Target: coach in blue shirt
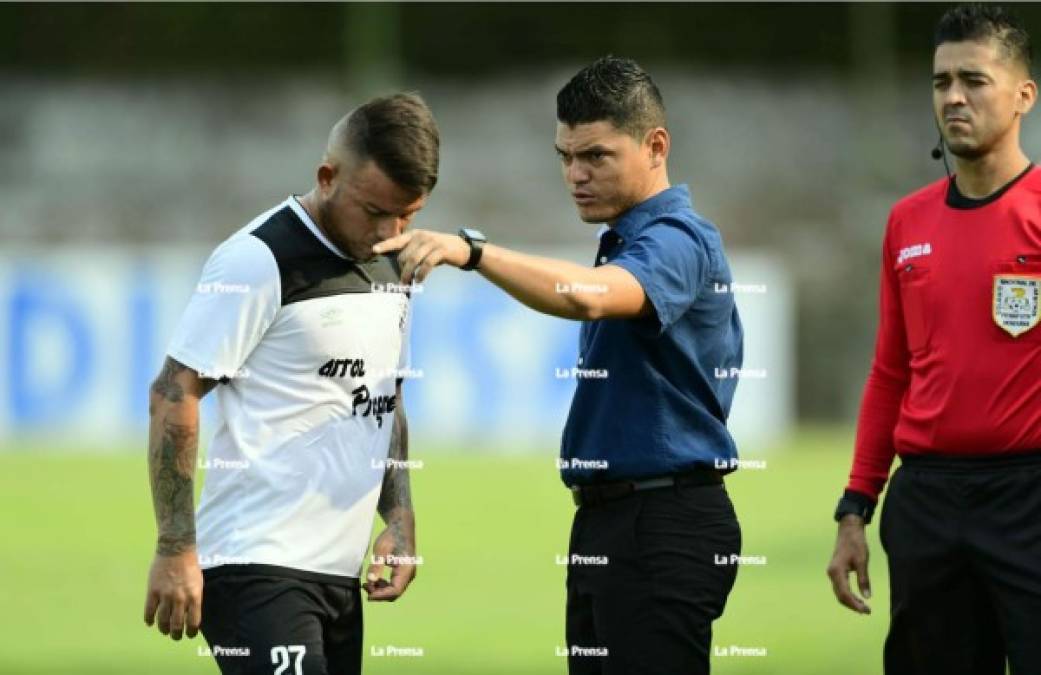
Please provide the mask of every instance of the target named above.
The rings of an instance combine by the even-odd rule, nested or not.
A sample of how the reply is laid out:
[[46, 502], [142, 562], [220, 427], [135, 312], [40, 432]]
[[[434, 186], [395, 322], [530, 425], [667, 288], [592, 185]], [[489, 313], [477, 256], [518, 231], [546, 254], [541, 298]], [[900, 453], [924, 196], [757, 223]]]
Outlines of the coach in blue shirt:
[[[577, 387], [563, 436], [561, 454], [562, 478], [569, 485], [670, 475], [699, 465], [731, 467], [737, 451], [725, 424], [737, 378], [719, 377], [741, 366], [742, 332], [732, 294], [719, 291], [730, 287], [731, 279], [717, 229], [693, 212], [686, 186], [668, 188], [627, 211], [602, 235], [597, 264], [617, 265], [633, 275], [654, 307], [654, 313], [626, 321], [595, 321], [582, 323]], [[596, 469], [599, 460], [606, 468]]]
[[741, 539], [739, 526], [721, 477], [736, 465], [736, 449], [726, 425], [742, 355], [742, 330], [730, 288], [732, 280], [718, 230], [694, 212], [686, 186], [670, 187], [666, 166], [670, 143], [662, 97], [650, 76], [631, 60], [606, 56], [580, 71], [558, 94], [556, 146], [566, 183], [585, 222], [606, 224], [593, 267], [523, 254], [490, 244], [478, 230], [463, 229], [457, 236], [413, 229], [374, 246], [374, 253], [399, 252], [403, 282], [419, 282], [440, 263], [477, 271], [517, 299], [539, 312], [582, 321], [579, 361], [570, 371], [578, 384], [562, 440], [560, 469], [577, 505], [569, 550], [567, 621], [568, 662], [570, 674], [708, 674], [712, 622], [721, 615], [734, 580]]

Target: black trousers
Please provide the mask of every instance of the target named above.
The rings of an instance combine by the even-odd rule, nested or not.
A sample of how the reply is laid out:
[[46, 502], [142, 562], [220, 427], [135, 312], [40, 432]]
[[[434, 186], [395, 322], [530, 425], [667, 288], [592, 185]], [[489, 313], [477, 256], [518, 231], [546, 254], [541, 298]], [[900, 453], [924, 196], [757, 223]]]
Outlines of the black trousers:
[[223, 675], [356, 675], [361, 672], [363, 627], [360, 592], [357, 587], [262, 575], [228, 574], [204, 581], [201, 630]]
[[721, 615], [737, 574], [731, 556], [740, 553], [741, 533], [730, 498], [722, 485], [661, 488], [636, 492], [629, 497], [577, 509], [572, 528], [568, 558], [566, 634], [570, 675], [698, 675], [708, 673], [712, 622]]
[[885, 675], [1005, 675], [1007, 661], [1013, 675], [1041, 674], [1041, 457], [1032, 455], [1001, 459], [906, 458], [891, 480], [881, 517], [880, 534], [888, 559], [891, 587], [891, 624], [884, 651]]

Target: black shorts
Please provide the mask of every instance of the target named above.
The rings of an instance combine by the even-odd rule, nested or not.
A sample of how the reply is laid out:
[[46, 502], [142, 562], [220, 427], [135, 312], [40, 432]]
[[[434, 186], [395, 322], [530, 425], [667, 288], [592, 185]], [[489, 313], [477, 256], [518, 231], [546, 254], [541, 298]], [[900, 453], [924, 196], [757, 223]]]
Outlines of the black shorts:
[[722, 484], [651, 489], [597, 505], [581, 506], [576, 513], [569, 546], [566, 629], [568, 668], [570, 675], [703, 675], [708, 673], [712, 622], [721, 615], [737, 573], [732, 557], [741, 551], [741, 531], [730, 499]]
[[905, 458], [891, 480], [881, 516], [880, 535], [888, 560], [891, 589], [891, 623], [884, 654], [886, 675], [1005, 675], [1007, 666], [1013, 675], [1041, 674], [1041, 643], [1038, 625], [1041, 609], [1041, 455], [1026, 455], [983, 459]]
[[361, 672], [363, 627], [360, 592], [357, 583], [327, 583], [289, 577], [238, 571], [230, 574], [219, 567], [205, 570], [201, 630], [223, 675], [356, 675]]

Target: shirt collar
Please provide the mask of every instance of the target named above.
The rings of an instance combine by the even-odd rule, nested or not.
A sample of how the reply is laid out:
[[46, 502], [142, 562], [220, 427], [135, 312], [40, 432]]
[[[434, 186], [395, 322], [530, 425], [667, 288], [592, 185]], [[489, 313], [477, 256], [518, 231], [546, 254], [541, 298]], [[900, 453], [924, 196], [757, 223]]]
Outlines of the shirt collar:
[[612, 228], [624, 241], [630, 239], [646, 224], [662, 213], [671, 212], [692, 206], [689, 188], [685, 183], [665, 189], [631, 208], [620, 216]]
[[313, 220], [301, 203], [296, 195], [291, 195], [286, 201], [290, 208], [318, 240], [327, 248], [336, 255], [341, 258], [350, 259], [333, 242], [329, 240]]

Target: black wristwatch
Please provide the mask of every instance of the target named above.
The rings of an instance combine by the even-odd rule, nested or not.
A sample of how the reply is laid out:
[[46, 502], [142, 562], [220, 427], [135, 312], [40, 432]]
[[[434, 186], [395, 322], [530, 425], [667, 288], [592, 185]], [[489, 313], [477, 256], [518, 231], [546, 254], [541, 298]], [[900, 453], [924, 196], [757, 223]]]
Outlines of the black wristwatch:
[[866, 524], [870, 523], [875, 509], [875, 503], [870, 500], [867, 496], [855, 491], [846, 490], [840, 499], [834, 517], [835, 521], [839, 521], [846, 515], [852, 514], [860, 516]]
[[487, 240], [484, 234], [476, 229], [466, 228], [461, 228], [458, 233], [470, 246], [470, 256], [467, 262], [460, 269], [468, 271], [476, 269], [480, 262], [483, 251], [483, 247]]

